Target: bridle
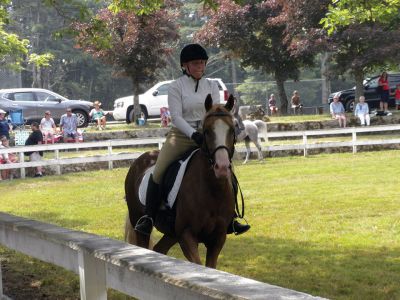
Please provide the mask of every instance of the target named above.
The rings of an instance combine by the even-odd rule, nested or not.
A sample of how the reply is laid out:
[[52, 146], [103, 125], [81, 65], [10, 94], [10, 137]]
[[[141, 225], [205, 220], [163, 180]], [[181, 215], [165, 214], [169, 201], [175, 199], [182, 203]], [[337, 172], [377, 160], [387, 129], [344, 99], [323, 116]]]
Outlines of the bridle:
[[[207, 157], [211, 165], [214, 166], [215, 164], [215, 153], [220, 149], [226, 149], [228, 153], [230, 163], [234, 154], [236, 141], [236, 135], [234, 130], [232, 131], [233, 135], [233, 142], [232, 147], [230, 150], [227, 146], [223, 145], [216, 147], [211, 153], [206, 140], [207, 133], [206, 135], [206, 130], [202, 133], [204, 133], [204, 138], [203, 145], [202, 149], [205, 154]], [[207, 119], [211, 117], [228, 117], [232, 118], [232, 117], [231, 113], [222, 111], [216, 111], [218, 112], [214, 112], [207, 114], [203, 121], [204, 125], [206, 120]]]

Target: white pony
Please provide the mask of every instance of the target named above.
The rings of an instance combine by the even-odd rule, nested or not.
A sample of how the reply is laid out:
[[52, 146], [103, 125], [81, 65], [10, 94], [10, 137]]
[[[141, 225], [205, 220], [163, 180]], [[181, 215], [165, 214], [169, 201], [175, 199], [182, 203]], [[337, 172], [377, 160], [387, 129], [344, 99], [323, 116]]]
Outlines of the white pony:
[[234, 115], [235, 120], [235, 124], [237, 131], [237, 142], [245, 141], [246, 151], [246, 156], [243, 164], [246, 164], [250, 156], [251, 152], [250, 145], [250, 140], [254, 143], [257, 149], [258, 153], [258, 159], [263, 160], [262, 148], [259, 142], [259, 135], [261, 135], [266, 142], [267, 138], [267, 128], [266, 123], [261, 120], [257, 120], [253, 121], [249, 120], [242, 120], [242, 118], [238, 112], [239, 110], [235, 108]]

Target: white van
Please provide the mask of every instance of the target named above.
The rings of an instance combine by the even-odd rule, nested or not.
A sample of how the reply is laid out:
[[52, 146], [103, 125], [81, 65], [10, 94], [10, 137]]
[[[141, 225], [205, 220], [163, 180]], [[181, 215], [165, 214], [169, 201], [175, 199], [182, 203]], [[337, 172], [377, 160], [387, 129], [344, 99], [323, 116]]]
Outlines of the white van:
[[[164, 107], [168, 107], [167, 97], [169, 86], [172, 80], [167, 81], [159, 82], [144, 93], [139, 95], [139, 103], [141, 107], [141, 110], [145, 118], [160, 118], [160, 108]], [[126, 120], [127, 123], [131, 123], [133, 119], [133, 96], [127, 96], [125, 97], [119, 98], [114, 101], [114, 108], [113, 115], [114, 119], [118, 121], [122, 120]], [[220, 97], [221, 103], [227, 101], [228, 97], [228, 91], [225, 85], [220, 78], [209, 78], [210, 80], [214, 80], [217, 82], [220, 92]]]

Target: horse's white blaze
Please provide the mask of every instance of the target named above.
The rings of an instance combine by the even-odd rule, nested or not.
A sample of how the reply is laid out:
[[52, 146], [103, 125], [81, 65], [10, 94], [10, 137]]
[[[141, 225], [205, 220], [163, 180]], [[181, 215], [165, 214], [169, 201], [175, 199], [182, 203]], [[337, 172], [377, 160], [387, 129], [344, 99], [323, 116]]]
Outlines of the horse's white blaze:
[[[215, 154], [215, 160], [214, 171], [217, 178], [222, 177], [227, 177], [230, 173], [230, 164], [229, 155], [226, 149], [222, 148], [217, 150]], [[225, 122], [221, 120], [216, 120], [215, 124], [213, 129], [215, 134], [215, 147], [223, 146], [227, 147], [227, 138], [229, 130], [229, 126]]]

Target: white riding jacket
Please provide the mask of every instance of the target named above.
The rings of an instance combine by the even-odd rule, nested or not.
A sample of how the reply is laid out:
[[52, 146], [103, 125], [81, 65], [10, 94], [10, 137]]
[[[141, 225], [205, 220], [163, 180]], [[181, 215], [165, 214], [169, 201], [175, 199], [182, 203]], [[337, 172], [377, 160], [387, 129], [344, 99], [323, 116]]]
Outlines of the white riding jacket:
[[201, 127], [201, 123], [206, 113], [204, 103], [208, 94], [211, 94], [214, 103], [220, 103], [220, 96], [218, 86], [216, 82], [205, 78], [202, 78], [198, 81], [187, 75], [184, 75], [171, 83], [168, 93], [168, 104], [171, 116], [172, 125], [178, 129], [188, 137], [190, 138], [195, 131]]

